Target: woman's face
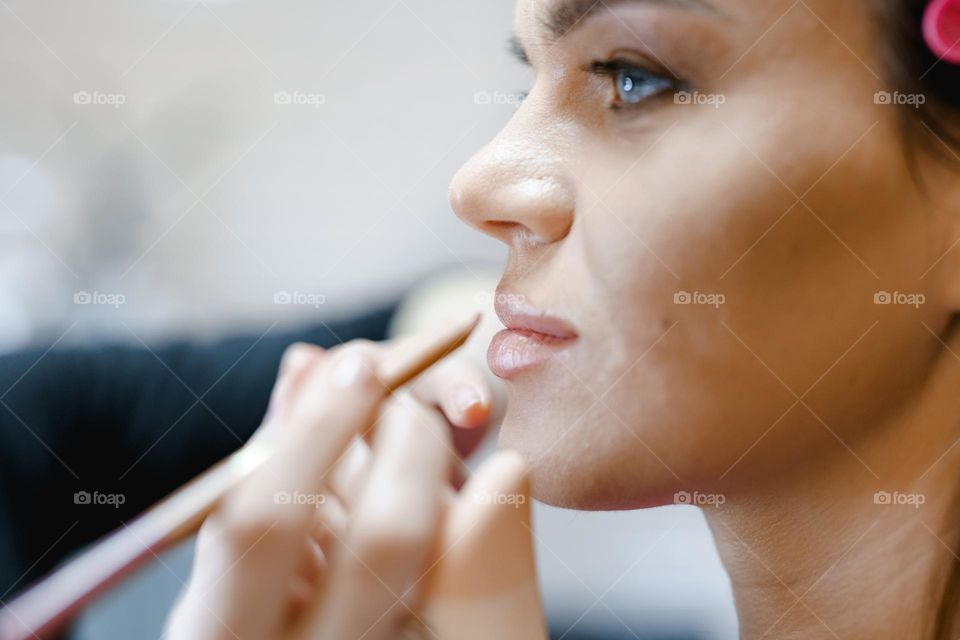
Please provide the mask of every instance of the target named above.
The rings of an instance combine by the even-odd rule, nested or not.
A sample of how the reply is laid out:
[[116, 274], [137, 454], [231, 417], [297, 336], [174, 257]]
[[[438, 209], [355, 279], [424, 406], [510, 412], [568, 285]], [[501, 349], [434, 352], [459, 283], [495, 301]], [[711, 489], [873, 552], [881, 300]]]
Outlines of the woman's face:
[[[950, 315], [947, 270], [953, 266], [946, 216], [921, 196], [905, 159], [898, 102], [911, 97], [881, 98], [884, 49], [866, 0], [519, 0], [515, 34], [536, 75], [532, 90], [507, 126], [459, 172], [450, 190], [457, 215], [509, 245], [510, 252], [498, 299], [507, 330], [491, 345], [491, 367], [508, 381], [509, 407], [500, 440], [531, 459], [536, 497], [555, 504], [583, 508], [631, 508], [672, 502], [676, 491], [726, 492], [788, 473], [827, 456], [866, 457], [866, 437], [920, 384]], [[862, 459], [862, 473], [869, 474], [870, 459]]]

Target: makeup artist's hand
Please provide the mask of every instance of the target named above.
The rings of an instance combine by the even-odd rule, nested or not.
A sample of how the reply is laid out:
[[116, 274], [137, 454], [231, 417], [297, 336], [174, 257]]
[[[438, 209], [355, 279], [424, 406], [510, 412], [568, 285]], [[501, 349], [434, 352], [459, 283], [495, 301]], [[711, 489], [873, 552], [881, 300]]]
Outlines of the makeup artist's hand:
[[[466, 458], [476, 449], [488, 431], [491, 420], [496, 420], [503, 414], [503, 407], [493, 405], [496, 395], [491, 390], [488, 375], [479, 369], [475, 361], [463, 353], [456, 353], [444, 359], [422, 375], [411, 386], [412, 394], [424, 404], [438, 409], [446, 419], [449, 425], [454, 448], [461, 458]], [[321, 357], [326, 350], [314, 345], [299, 343], [289, 347], [283, 358], [271, 406], [276, 405], [278, 395], [287, 392], [289, 373], [305, 362]], [[359, 340], [352, 342], [350, 346], [372, 356], [382, 351], [383, 347], [371, 342]]]
[[[516, 454], [505, 452], [492, 457], [458, 494], [449, 484], [455, 456], [448, 421], [430, 405], [445, 405], [440, 381], [425, 402], [409, 395], [383, 400], [383, 389], [373, 375], [385, 348], [366, 344], [292, 357], [278, 385], [270, 421], [258, 437], [275, 437], [275, 456], [227, 497], [201, 530], [192, 578], [169, 623], [167, 638], [199, 640], [227, 638], [283, 640], [421, 637], [458, 638], [545, 638], [532, 558], [525, 464]], [[355, 438], [376, 426], [371, 449]], [[428, 380], [418, 390], [432, 389]]]

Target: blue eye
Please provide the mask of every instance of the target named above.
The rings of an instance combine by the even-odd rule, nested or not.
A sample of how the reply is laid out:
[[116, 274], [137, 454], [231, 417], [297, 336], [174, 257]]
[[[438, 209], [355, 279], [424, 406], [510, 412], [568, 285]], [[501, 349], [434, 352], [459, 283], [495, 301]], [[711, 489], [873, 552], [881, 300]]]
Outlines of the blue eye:
[[616, 70], [614, 77], [618, 101], [627, 104], [636, 104], [672, 88], [674, 83], [670, 80], [636, 67], [623, 67]]

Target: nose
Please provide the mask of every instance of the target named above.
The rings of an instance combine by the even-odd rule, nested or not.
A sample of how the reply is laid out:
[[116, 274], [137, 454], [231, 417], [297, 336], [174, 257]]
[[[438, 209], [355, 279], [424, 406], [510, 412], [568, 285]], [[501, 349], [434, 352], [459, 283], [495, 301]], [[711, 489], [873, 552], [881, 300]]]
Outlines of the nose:
[[463, 166], [450, 185], [450, 199], [453, 210], [464, 221], [483, 232], [511, 246], [523, 243], [553, 244], [565, 238], [573, 223], [576, 197], [574, 183], [561, 154], [554, 151], [560, 145], [556, 135], [551, 136], [540, 121], [539, 126], [524, 117], [522, 106], [507, 127], [492, 141]]

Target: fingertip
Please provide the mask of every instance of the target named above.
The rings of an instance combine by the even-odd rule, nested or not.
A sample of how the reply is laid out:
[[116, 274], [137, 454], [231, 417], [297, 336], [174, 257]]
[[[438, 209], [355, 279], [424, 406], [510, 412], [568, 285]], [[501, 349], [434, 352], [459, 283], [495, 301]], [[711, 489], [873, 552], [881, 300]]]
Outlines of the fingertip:
[[516, 450], [508, 449], [502, 449], [493, 454], [486, 463], [492, 468], [497, 470], [499, 475], [515, 479], [518, 482], [523, 482], [527, 480], [529, 475], [530, 469], [529, 464], [525, 457]]
[[489, 403], [476, 403], [468, 406], [463, 413], [463, 421], [458, 425], [464, 428], [473, 429], [483, 426], [486, 422], [490, 414], [490, 407]]
[[483, 426], [490, 414], [490, 402], [489, 395], [482, 389], [470, 384], [459, 385], [452, 396], [452, 415], [447, 417], [458, 427], [470, 429]]
[[[515, 496], [528, 495], [530, 491], [530, 469], [527, 460], [518, 452], [511, 450], [501, 450], [496, 452], [483, 462], [474, 474], [468, 481], [464, 491], [468, 495], [484, 497], [493, 494], [498, 494]], [[527, 498], [523, 498], [524, 504]]]
[[324, 350], [320, 347], [302, 342], [297, 342], [289, 346], [285, 351], [281, 359], [280, 368], [280, 373], [285, 374], [294, 375], [299, 371], [303, 369], [316, 359]]
[[[465, 543], [496, 548], [507, 538], [527, 535], [520, 523], [529, 524], [531, 510], [529, 464], [517, 451], [503, 450], [494, 453], [482, 463], [460, 491], [459, 498], [449, 516], [449, 539], [458, 540], [463, 536], [470, 536]], [[509, 548], [510, 544], [503, 544], [502, 548]]]
[[316, 363], [324, 352], [323, 348], [306, 343], [298, 342], [287, 347], [282, 356], [277, 380], [271, 392], [266, 412], [263, 418], [263, 424], [268, 425], [276, 422], [276, 418], [284, 413], [291, 395], [301, 382], [306, 374], [307, 369]]

